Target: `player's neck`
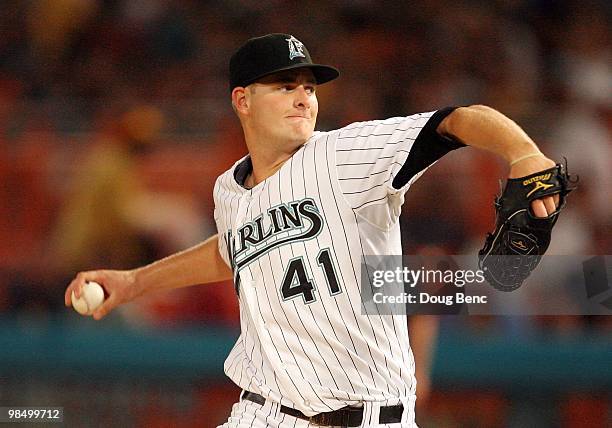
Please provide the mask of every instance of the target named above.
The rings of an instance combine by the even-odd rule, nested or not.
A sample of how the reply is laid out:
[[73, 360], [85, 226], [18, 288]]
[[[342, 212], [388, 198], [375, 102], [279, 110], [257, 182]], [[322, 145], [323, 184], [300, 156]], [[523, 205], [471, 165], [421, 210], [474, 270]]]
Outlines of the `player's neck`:
[[275, 174], [283, 165], [286, 161], [290, 159], [293, 155], [302, 146], [301, 145], [290, 151], [281, 151], [268, 148], [261, 148], [258, 150], [249, 148], [249, 152], [253, 168], [245, 182], [245, 186], [250, 188], [255, 186]]

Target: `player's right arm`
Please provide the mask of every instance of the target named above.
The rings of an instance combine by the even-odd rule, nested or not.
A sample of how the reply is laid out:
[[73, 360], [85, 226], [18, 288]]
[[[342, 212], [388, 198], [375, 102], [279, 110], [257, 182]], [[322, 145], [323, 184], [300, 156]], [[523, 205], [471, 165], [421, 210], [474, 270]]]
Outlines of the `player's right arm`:
[[80, 272], [68, 286], [65, 293], [65, 306], [71, 306], [71, 291], [78, 297], [85, 282], [90, 281], [98, 282], [104, 287], [107, 297], [103, 305], [94, 312], [93, 316], [97, 321], [105, 316], [118, 305], [131, 301], [137, 297], [151, 291], [177, 288], [232, 279], [233, 275], [231, 270], [219, 254], [218, 235], [214, 235], [205, 241], [195, 246], [145, 266], [131, 270], [100, 270]]

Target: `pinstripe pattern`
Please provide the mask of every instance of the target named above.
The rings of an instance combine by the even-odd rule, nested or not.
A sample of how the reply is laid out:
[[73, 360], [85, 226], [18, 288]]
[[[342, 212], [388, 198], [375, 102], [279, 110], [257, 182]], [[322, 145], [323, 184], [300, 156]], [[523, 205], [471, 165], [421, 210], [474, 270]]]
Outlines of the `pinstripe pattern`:
[[[251, 189], [245, 189], [236, 182], [234, 171], [246, 158], [240, 160], [217, 180], [214, 191], [216, 221], [219, 233], [219, 251], [227, 264], [235, 267], [240, 306], [241, 334], [225, 363], [225, 373], [240, 387], [262, 395], [267, 399], [299, 410], [310, 415], [364, 402], [396, 403], [398, 398], [415, 396], [414, 360], [409, 344], [406, 320], [400, 316], [362, 315], [360, 297], [361, 260], [364, 255], [401, 254], [399, 226], [398, 220], [404, 193], [420, 173], [398, 189], [392, 188], [393, 179], [404, 163], [421, 129], [434, 112], [380, 121], [356, 123], [335, 131], [315, 133], [275, 174]], [[307, 283], [311, 285], [310, 293], [291, 293], [297, 285]], [[340, 289], [335, 292], [329, 287], [335, 283]], [[329, 281], [332, 274], [337, 281]]]

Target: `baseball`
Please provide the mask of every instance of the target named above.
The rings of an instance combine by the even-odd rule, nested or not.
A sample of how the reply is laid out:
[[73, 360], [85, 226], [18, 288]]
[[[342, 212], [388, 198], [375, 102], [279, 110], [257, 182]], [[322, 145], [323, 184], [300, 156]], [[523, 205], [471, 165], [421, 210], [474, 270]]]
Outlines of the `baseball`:
[[104, 302], [104, 291], [101, 285], [95, 282], [91, 281], [85, 283], [79, 298], [76, 297], [73, 290], [71, 297], [73, 308], [82, 315], [92, 315], [95, 310]]

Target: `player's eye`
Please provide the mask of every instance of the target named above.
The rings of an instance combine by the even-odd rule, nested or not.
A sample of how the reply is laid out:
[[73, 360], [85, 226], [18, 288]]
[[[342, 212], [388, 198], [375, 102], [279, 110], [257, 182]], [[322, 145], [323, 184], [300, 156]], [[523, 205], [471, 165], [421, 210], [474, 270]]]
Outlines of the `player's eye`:
[[314, 94], [316, 91], [316, 87], [313, 85], [306, 85], [305, 87], [305, 91], [310, 95]]

